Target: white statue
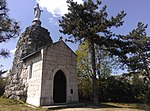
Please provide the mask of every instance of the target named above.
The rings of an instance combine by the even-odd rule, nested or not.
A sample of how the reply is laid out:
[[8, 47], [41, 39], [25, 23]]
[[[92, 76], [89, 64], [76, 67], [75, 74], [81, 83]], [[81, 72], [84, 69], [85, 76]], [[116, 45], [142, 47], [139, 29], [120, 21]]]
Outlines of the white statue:
[[34, 8], [34, 20], [40, 20], [40, 17], [42, 10], [41, 11], [38, 3], [37, 4]]

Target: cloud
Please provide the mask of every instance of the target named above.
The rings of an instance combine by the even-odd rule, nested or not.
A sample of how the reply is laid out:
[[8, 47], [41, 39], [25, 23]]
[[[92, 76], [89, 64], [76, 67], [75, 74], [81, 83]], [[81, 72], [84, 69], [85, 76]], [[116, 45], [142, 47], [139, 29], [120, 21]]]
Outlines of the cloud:
[[[63, 15], [68, 12], [68, 7], [66, 1], [67, 0], [36, 0], [42, 8], [45, 8], [49, 11], [48, 12], [52, 13], [54, 17], [58, 17]], [[84, 3], [83, 2], [83, 0], [73, 0], [76, 2], [80, 4]]]
[[53, 18], [49, 18], [49, 22], [53, 24], [53, 25], [57, 25], [58, 27], [58, 20]]
[[53, 18], [49, 18], [49, 22], [51, 23], [55, 20]]
[[16, 48], [9, 51], [12, 52], [10, 53], [14, 54], [16, 50]]

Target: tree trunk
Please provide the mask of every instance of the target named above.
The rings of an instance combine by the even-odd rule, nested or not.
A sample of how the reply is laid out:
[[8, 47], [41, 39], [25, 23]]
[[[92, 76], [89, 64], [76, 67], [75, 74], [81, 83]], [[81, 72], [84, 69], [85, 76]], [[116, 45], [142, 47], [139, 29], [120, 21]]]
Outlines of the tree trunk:
[[95, 50], [94, 43], [93, 39], [90, 39], [88, 40], [89, 44], [89, 51], [91, 55], [89, 56], [91, 56], [92, 68], [92, 75], [93, 89], [93, 100], [94, 104], [98, 105], [99, 101], [98, 100], [98, 96], [97, 89], [98, 91], [97, 86], [96, 72], [96, 67], [95, 54]]

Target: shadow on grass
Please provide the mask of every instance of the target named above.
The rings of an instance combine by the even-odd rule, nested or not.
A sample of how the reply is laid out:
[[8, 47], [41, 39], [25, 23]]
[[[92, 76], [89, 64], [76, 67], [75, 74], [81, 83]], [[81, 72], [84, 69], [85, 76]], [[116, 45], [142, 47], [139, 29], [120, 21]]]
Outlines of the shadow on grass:
[[150, 111], [150, 106], [141, 104], [137, 104], [123, 103], [101, 103], [101, 104], [97, 106], [90, 102], [91, 103], [87, 102], [89, 103], [85, 102], [87, 103], [81, 103], [67, 104], [56, 104], [49, 106], [46, 107], [50, 110], [53, 110], [63, 109], [70, 108], [81, 108], [85, 109], [85, 108], [100, 109], [105, 109], [109, 108], [109, 109], [113, 108], [111, 109], [115, 108], [119, 108], [117, 109], [121, 108], [125, 108], [136, 109], [141, 110]]
[[116, 106], [121, 108], [125, 108], [136, 109], [141, 110], [150, 111], [150, 105], [143, 104], [135, 103], [103, 103], [105, 104], [113, 106]]
[[97, 109], [104, 108], [122, 108], [118, 106], [109, 105], [105, 104], [95, 105], [92, 103], [75, 103], [73, 104], [56, 104], [51, 106], [47, 106], [49, 110], [55, 110], [69, 108], [84, 108], [82, 109], [87, 108]]

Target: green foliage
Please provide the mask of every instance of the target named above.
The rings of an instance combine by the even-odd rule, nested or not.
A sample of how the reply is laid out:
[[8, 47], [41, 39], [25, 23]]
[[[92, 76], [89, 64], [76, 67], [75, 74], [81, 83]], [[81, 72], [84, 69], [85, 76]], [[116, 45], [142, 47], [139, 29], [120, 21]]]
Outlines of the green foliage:
[[150, 37], [147, 37], [146, 32], [147, 25], [145, 25], [140, 22], [139, 22], [137, 26], [137, 28], [132, 31], [127, 35], [122, 37], [123, 41], [128, 43], [128, 45], [126, 45], [126, 49], [122, 50], [122, 52], [127, 52], [125, 53], [126, 59], [127, 60], [122, 59], [123, 62], [128, 65], [131, 70], [135, 72], [142, 71], [140, 72], [145, 71], [148, 69], [149, 69], [150, 63]]
[[[77, 56], [77, 68], [79, 79], [79, 93], [80, 99], [92, 100], [91, 96], [92, 97], [93, 97], [92, 94], [92, 63], [90, 57], [91, 57], [89, 51], [88, 46], [88, 42], [86, 41], [85, 40], [82, 44], [81, 42], [76, 52]], [[96, 67], [96, 73], [97, 71], [96, 75], [99, 80], [103, 78], [103, 79], [109, 77], [111, 73], [112, 68], [114, 64], [113, 60], [109, 55], [108, 53], [104, 51], [100, 51], [99, 48], [99, 46], [95, 45], [95, 51]], [[98, 91], [102, 89], [98, 88], [96, 90]], [[81, 77], [82, 79], [79, 78]]]
[[[108, 54], [110, 53], [108, 52], [100, 49], [102, 48], [100, 47], [99, 46], [95, 44], [95, 51], [96, 67], [96, 75], [99, 79], [104, 78], [105, 78], [109, 77], [111, 73], [113, 68], [116, 68], [119, 64], [119, 62], [115, 60], [117, 59], [115, 58], [114, 58]], [[76, 49], [77, 59], [77, 66], [78, 76], [81, 77], [92, 77], [92, 64], [89, 51], [88, 47], [88, 43], [89, 42], [85, 41], [84, 42], [79, 44], [77, 51]]]
[[122, 79], [128, 81], [126, 82], [130, 83], [130, 89], [131, 87], [130, 91], [134, 98], [134, 101], [137, 102], [149, 104], [149, 93], [150, 95], [149, 90], [149, 88], [147, 86], [147, 81], [145, 81], [145, 77], [146, 78], [143, 74], [144, 73], [130, 73], [128, 74], [124, 74], [122, 77]]
[[[106, 78], [99, 79], [98, 82], [98, 88], [97, 88], [99, 100], [102, 102], [125, 102], [132, 103], [136, 102], [140, 103], [149, 104], [150, 100], [149, 91], [150, 91], [147, 87], [145, 83], [143, 77], [142, 79], [141, 74], [134, 74], [128, 73], [130, 74], [125, 74], [121, 76], [110, 76]], [[82, 77], [78, 79], [79, 83], [78, 85], [79, 87], [79, 94], [80, 100], [92, 100], [92, 79], [88, 77]]]
[[79, 97], [80, 100], [92, 100], [92, 79], [91, 78], [79, 77], [78, 80], [79, 82], [78, 83]]
[[2, 96], [5, 90], [5, 87], [7, 83], [7, 77], [3, 77], [3, 74], [7, 72], [7, 71], [2, 70], [2, 66], [3, 68], [2, 64], [0, 67], [0, 96]]
[[[12, 38], [14, 38], [18, 36], [19, 34], [19, 29], [20, 31], [18, 24], [19, 23], [14, 20], [9, 18], [11, 17], [8, 16], [8, 13], [7, 4], [6, 0], [1, 0], [0, 3], [0, 43], [5, 42], [11, 39]], [[6, 49], [1, 49], [0, 52], [0, 58], [1, 56], [7, 58], [5, 57], [9, 57], [9, 51]]]
[[88, 42], [84, 41], [86, 42], [82, 43], [79, 45], [77, 51], [76, 49], [77, 59], [77, 72], [79, 77], [91, 77], [92, 76], [91, 71], [91, 64], [89, 56], [90, 58], [88, 48]]
[[144, 98], [145, 94], [142, 94], [146, 91], [143, 80], [138, 78], [138, 75], [134, 75], [133, 77], [132, 84], [133, 88], [132, 89], [134, 96], [136, 99], [142, 102], [143, 99], [146, 99]]
[[115, 54], [119, 56], [121, 62], [126, 65], [128, 66], [129, 71], [136, 72], [142, 72], [146, 78], [145, 80], [147, 81], [147, 87], [149, 87], [150, 81], [150, 37], [147, 36], [146, 31], [147, 25], [142, 24], [144, 23], [139, 22], [136, 29], [132, 30], [128, 35], [124, 36], [120, 36], [120, 38], [124, 43], [126, 45], [121, 46], [117, 49], [116, 47], [116, 50], [118, 50], [118, 54]]
[[5, 90], [5, 87], [7, 83], [7, 80], [4, 78], [0, 78], [0, 96], [2, 96]]
[[144, 78], [140, 78], [140, 75], [142, 74], [137, 74], [133, 76], [132, 87], [132, 91], [135, 99], [139, 102], [143, 103], [150, 104], [150, 100], [149, 102], [150, 98], [149, 100], [150, 95], [149, 97], [150, 92], [149, 94], [149, 87], [148, 89], [146, 82], [145, 84]]
[[[16, 38], [19, 34], [20, 29], [18, 23], [19, 22], [17, 22], [13, 19], [11, 19], [8, 15], [7, 1], [5, 0], [0, 0], [0, 43], [6, 42], [12, 38]], [[1, 75], [4, 74], [6, 71], [1, 70], [1, 65], [0, 67], [0, 96], [3, 95], [5, 88], [5, 86], [7, 82], [7, 78], [5, 78]], [[0, 57], [4, 57], [5, 58], [9, 57], [9, 51], [6, 49], [0, 49]]]
[[103, 79], [100, 83], [101, 91], [99, 93], [100, 97], [101, 95], [101, 99], [102, 101], [106, 101], [121, 102], [133, 102], [133, 96], [131, 91], [131, 87], [129, 83], [127, 81], [123, 81], [120, 79], [113, 76], [109, 77], [107, 79]]
[[105, 79], [111, 75], [113, 69], [115, 69], [120, 68], [120, 64], [118, 60], [115, 56], [111, 56], [110, 52], [109, 52], [106, 50], [101, 50], [106, 48], [103, 46], [100, 47], [99, 45], [95, 44], [95, 49], [96, 59], [96, 63], [97, 75], [99, 78], [100, 79]]

